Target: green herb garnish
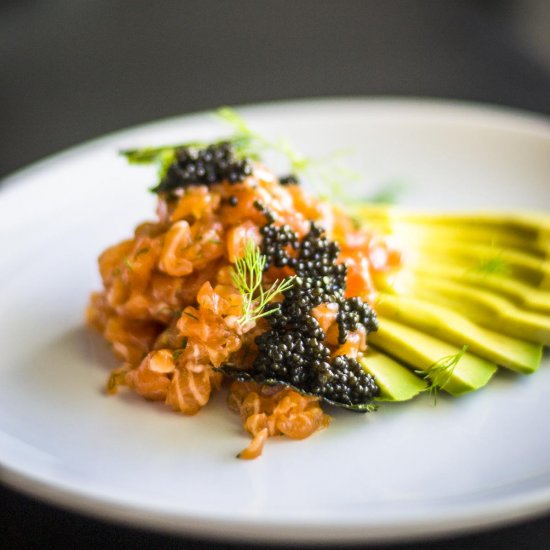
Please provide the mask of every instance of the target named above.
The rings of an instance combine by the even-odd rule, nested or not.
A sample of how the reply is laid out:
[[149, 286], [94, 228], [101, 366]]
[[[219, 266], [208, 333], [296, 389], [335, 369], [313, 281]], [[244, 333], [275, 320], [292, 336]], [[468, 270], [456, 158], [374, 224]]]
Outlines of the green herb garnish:
[[502, 252], [497, 252], [495, 255], [481, 260], [478, 265], [471, 269], [472, 271], [484, 275], [498, 275], [505, 276], [510, 275], [511, 269], [509, 265], [502, 257]]
[[183, 311], [184, 314], [193, 319], [198, 321], [199, 320], [198, 317], [197, 317], [193, 314], [189, 312], [185, 311]]
[[272, 148], [272, 144], [265, 138], [251, 129], [247, 122], [233, 109], [226, 106], [218, 109], [215, 113], [218, 118], [227, 123], [233, 128], [233, 133], [229, 138], [222, 140], [231, 143], [234, 149], [236, 158], [248, 158], [254, 160], [259, 160], [262, 152], [266, 149]]
[[[348, 204], [354, 200], [345, 190], [344, 183], [360, 178], [358, 173], [343, 165], [339, 160], [350, 151], [337, 151], [326, 157], [318, 158], [307, 157], [295, 149], [287, 139], [268, 139], [252, 129], [244, 119], [233, 109], [229, 107], [223, 107], [214, 112], [217, 117], [231, 126], [233, 133], [226, 137], [213, 142], [197, 141], [171, 145], [124, 150], [120, 152], [132, 164], [153, 164], [157, 166], [159, 181], [163, 180], [170, 166], [175, 160], [177, 150], [181, 148], [202, 149], [212, 144], [230, 143], [233, 148], [236, 159], [244, 159], [259, 160], [264, 152], [270, 151], [282, 156], [288, 166], [288, 172], [304, 178], [313, 185], [324, 198], [344, 204]], [[151, 191], [155, 192], [158, 186], [154, 186]]]
[[351, 153], [344, 150], [336, 151], [324, 158], [315, 158], [306, 156], [297, 150], [289, 140], [282, 138], [271, 140], [252, 130], [246, 122], [235, 110], [225, 106], [215, 113], [232, 126], [235, 134], [228, 140], [235, 147], [236, 153], [258, 161], [264, 151], [272, 151], [282, 156], [288, 164], [288, 172], [294, 175], [307, 178], [325, 198], [332, 200], [338, 200], [343, 203], [348, 203], [353, 200], [345, 191], [343, 182], [359, 179], [358, 173], [350, 169], [339, 162], [342, 157]]
[[226, 138], [212, 142], [202, 141], [193, 141], [172, 145], [124, 150], [120, 152], [127, 159], [130, 164], [156, 164], [160, 181], [165, 177], [168, 169], [175, 160], [176, 151], [183, 148], [194, 149], [206, 148], [211, 144], [219, 144], [227, 141], [233, 146], [236, 158], [250, 158], [254, 160], [259, 160], [260, 151], [270, 146], [268, 141], [258, 134], [252, 131], [242, 117], [235, 111], [228, 107], [222, 107], [216, 111], [216, 115], [233, 127], [234, 133]]
[[463, 345], [460, 351], [455, 354], [443, 357], [437, 361], [426, 370], [415, 370], [416, 374], [422, 375], [423, 379], [427, 380], [429, 384], [427, 388], [434, 401], [434, 407], [437, 403], [437, 396], [440, 389], [444, 389], [445, 385], [449, 382], [457, 365], [467, 351], [469, 347], [468, 345]]
[[174, 350], [172, 353], [173, 360], [176, 361], [178, 360], [181, 355], [182, 355], [184, 350], [182, 349], [177, 349], [179, 350]]
[[396, 204], [400, 202], [404, 193], [406, 192], [407, 186], [402, 181], [391, 181], [384, 185], [371, 195], [365, 198], [365, 201], [369, 203], [380, 204]]
[[170, 165], [175, 161], [175, 154], [177, 149], [182, 148], [199, 148], [207, 145], [206, 142], [190, 142], [182, 144], [154, 147], [150, 147], [138, 149], [132, 149], [120, 151], [121, 155], [125, 156], [130, 164], [157, 164], [158, 176], [161, 181], [164, 178]]
[[262, 283], [263, 273], [266, 261], [266, 257], [262, 255], [259, 248], [253, 241], [249, 240], [246, 245], [244, 256], [237, 260], [231, 271], [232, 280], [243, 298], [242, 307], [242, 314], [239, 320], [241, 326], [271, 314], [276, 311], [276, 307], [266, 309], [274, 297], [293, 287], [295, 276], [289, 277], [281, 281], [276, 280], [268, 290], [264, 290]]
[[125, 265], [130, 271], [133, 271], [133, 267], [131, 263], [130, 259], [127, 255], [123, 260]]
[[183, 336], [180, 348], [173, 351], [172, 354], [174, 361], [177, 361], [178, 359], [183, 353], [187, 346], [188, 342], [188, 336]]

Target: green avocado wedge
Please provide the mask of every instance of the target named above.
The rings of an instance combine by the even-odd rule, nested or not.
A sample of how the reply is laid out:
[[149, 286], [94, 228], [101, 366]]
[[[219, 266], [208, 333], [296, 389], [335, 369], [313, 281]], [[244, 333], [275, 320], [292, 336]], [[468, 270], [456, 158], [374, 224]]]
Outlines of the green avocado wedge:
[[[392, 239], [395, 247], [403, 251], [402, 266], [398, 271], [374, 274], [374, 284], [379, 293], [374, 306], [380, 322], [379, 330], [369, 335], [369, 345], [415, 371], [424, 371], [434, 385], [456, 395], [477, 389], [485, 385], [499, 366], [524, 374], [531, 374], [539, 368], [542, 360], [543, 346], [550, 346], [550, 217], [549, 213], [477, 211], [437, 213], [380, 204], [355, 204], [354, 214], [359, 223]], [[450, 364], [452, 368], [452, 376], [442, 379], [434, 374], [447, 373]]]
[[370, 345], [367, 353], [360, 358], [359, 361], [366, 372], [373, 376], [381, 392], [376, 401], [407, 401], [429, 388], [426, 380], [420, 378], [414, 374], [407, 368], [387, 355], [375, 350]]
[[417, 249], [417, 258], [411, 258], [413, 262], [424, 264], [428, 261], [445, 265], [452, 265], [473, 273], [486, 274], [496, 273], [503, 276], [505, 275], [533, 286], [548, 290], [550, 286], [550, 261], [526, 253], [511, 249], [472, 243], [466, 244], [458, 242], [447, 242], [434, 238], [419, 245]]
[[539, 368], [542, 356], [542, 345], [521, 340], [492, 331], [477, 325], [469, 320], [466, 316], [461, 315], [449, 308], [444, 307], [410, 296], [399, 296], [387, 294], [380, 294], [374, 308], [383, 317], [423, 331], [425, 333], [455, 345], [460, 346], [467, 344], [469, 350], [477, 355], [497, 364], [523, 374], [530, 374]]
[[[433, 380], [430, 369], [439, 364], [442, 360], [461, 354], [461, 348], [379, 315], [379, 330], [369, 334], [369, 343], [377, 348], [401, 361], [413, 370], [423, 371]], [[466, 351], [460, 358], [449, 373], [441, 388], [453, 395], [459, 395], [476, 390], [486, 385], [498, 368], [494, 363]]]
[[392, 206], [363, 203], [355, 206], [352, 213], [360, 220], [367, 224], [372, 220], [372, 224], [384, 222], [389, 225], [398, 222], [438, 227], [462, 227], [475, 228], [489, 233], [495, 231], [501, 234], [511, 233], [520, 238], [532, 242], [536, 242], [544, 246], [550, 245], [550, 214], [537, 212], [503, 212], [485, 211], [436, 213], [428, 211], [413, 210]]
[[539, 289], [500, 273], [485, 273], [477, 270], [467, 269], [446, 263], [436, 262], [431, 258], [426, 258], [426, 262], [419, 262], [406, 267], [418, 277], [436, 277], [442, 280], [450, 280], [475, 287], [486, 289], [509, 299], [518, 307], [550, 316], [550, 291]]
[[392, 281], [384, 283], [381, 279], [376, 281], [389, 293], [409, 295], [433, 303], [450, 308], [477, 323], [491, 330], [501, 332], [512, 337], [544, 345], [550, 345], [550, 316], [523, 310], [517, 307], [510, 301], [492, 292], [452, 281], [426, 276], [413, 276], [409, 273], [403, 272]]
[[498, 227], [489, 228], [472, 225], [448, 225], [429, 223], [414, 223], [372, 218], [363, 223], [384, 234], [396, 235], [405, 248], [419, 248], [436, 240], [440, 242], [450, 242], [464, 246], [468, 246], [472, 244], [491, 247], [494, 252], [501, 249], [508, 249], [523, 252], [542, 259], [550, 259], [550, 243], [544, 239], [540, 240], [528, 238], [510, 230], [503, 230]]

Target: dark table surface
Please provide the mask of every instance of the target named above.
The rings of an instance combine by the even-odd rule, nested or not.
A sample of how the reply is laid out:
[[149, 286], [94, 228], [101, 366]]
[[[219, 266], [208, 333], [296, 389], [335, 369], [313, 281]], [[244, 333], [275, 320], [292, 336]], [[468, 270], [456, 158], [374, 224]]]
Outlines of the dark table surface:
[[[219, 106], [299, 97], [361, 95], [426, 96], [494, 103], [550, 115], [550, 47], [547, 30], [550, 23], [550, 3], [544, 0], [382, 1], [194, 1], [172, 2], [86, 0], [4, 0], [0, 7], [0, 175], [4, 175], [54, 152], [105, 133], [151, 120]], [[0, 548], [114, 547], [127, 548], [237, 548], [241, 545], [173, 537], [99, 521], [38, 501], [0, 484]], [[481, 533], [414, 544], [418, 548], [434, 549], [549, 548], [550, 515]]]

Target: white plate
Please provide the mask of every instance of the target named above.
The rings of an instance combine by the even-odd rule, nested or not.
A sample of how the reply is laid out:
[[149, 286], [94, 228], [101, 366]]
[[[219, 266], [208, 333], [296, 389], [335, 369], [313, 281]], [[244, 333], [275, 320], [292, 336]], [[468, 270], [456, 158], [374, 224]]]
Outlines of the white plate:
[[[498, 524], [550, 510], [550, 367], [547, 356], [540, 372], [528, 378], [499, 373], [485, 390], [457, 399], [441, 399], [435, 409], [427, 397], [408, 404], [386, 405], [373, 415], [336, 412], [330, 428], [304, 441], [271, 440], [260, 460], [245, 462], [234, 457], [248, 442], [237, 417], [226, 409], [222, 395], [196, 417], [183, 417], [127, 393], [108, 398], [101, 392], [113, 360], [100, 340], [83, 328], [83, 313], [89, 292], [99, 287], [95, 258], [105, 246], [129, 235], [136, 222], [153, 216], [153, 197], [145, 191], [154, 179], [150, 169], [129, 167], [115, 154], [119, 148], [218, 136], [221, 128], [211, 117], [200, 115], [166, 121], [120, 133], [69, 151], [13, 176], [0, 193], [0, 234], [2, 246], [0, 270], [1, 351], [0, 454], [2, 480], [37, 496], [101, 517], [165, 530], [227, 538], [299, 541], [368, 541], [423, 537]], [[389, 181], [402, 180], [412, 188], [408, 204], [441, 208], [547, 208], [550, 203], [550, 124], [542, 118], [495, 109], [425, 101], [356, 100], [294, 102], [248, 108], [243, 111], [252, 125], [264, 134], [289, 136], [305, 152], [318, 154], [338, 148], [355, 148], [354, 164], [365, 173], [363, 194]]]

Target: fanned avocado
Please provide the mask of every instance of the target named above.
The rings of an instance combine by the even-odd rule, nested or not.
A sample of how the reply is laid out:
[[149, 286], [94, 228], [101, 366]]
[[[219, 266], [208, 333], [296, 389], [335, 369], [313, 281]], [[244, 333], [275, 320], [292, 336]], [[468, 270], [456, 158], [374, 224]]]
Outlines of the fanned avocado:
[[550, 288], [550, 261], [520, 251], [473, 243], [466, 243], [446, 242], [439, 239], [432, 239], [418, 246], [419, 255], [418, 262], [425, 263], [428, 258], [433, 263], [448, 264], [474, 272], [485, 273], [495, 272], [501, 274], [505, 274], [539, 288], [546, 289]]
[[369, 343], [416, 369], [430, 372], [440, 357], [458, 358], [450, 378], [443, 388], [456, 395], [483, 386], [495, 372], [497, 364], [523, 374], [533, 373], [540, 365], [543, 345], [550, 345], [550, 216], [543, 213], [452, 212], [439, 214], [390, 206], [360, 204], [355, 207], [355, 215], [358, 220], [384, 234], [394, 236], [404, 251], [404, 268], [396, 274], [378, 274], [375, 279], [375, 287], [382, 291], [376, 304], [380, 325], [379, 332], [369, 335]]
[[414, 277], [404, 272], [402, 281], [397, 279], [385, 288], [396, 294], [407, 294], [441, 305], [449, 307], [476, 322], [492, 330], [501, 332], [513, 337], [545, 345], [550, 345], [550, 317], [537, 313], [525, 311], [518, 308], [510, 301], [494, 293], [467, 285], [434, 277]]
[[497, 227], [487, 228], [475, 226], [448, 225], [429, 223], [412, 223], [404, 221], [373, 218], [365, 220], [365, 224], [371, 226], [382, 233], [397, 235], [406, 248], [418, 248], [427, 243], [431, 243], [436, 239], [440, 242], [447, 243], [451, 242], [465, 246], [476, 244], [491, 247], [493, 253], [503, 248], [520, 251], [544, 259], [550, 259], [550, 244], [544, 239], [537, 239], [527, 238], [516, 232], [503, 230]]
[[479, 389], [487, 384], [497, 369], [496, 365], [467, 351], [461, 355], [461, 348], [448, 343], [409, 327], [395, 322], [379, 315], [379, 331], [369, 334], [369, 343], [400, 360], [414, 370], [425, 371], [428, 376], [431, 370], [443, 360], [460, 355], [460, 359], [450, 369], [442, 388], [453, 395], [458, 395]]
[[543, 346], [506, 336], [479, 326], [452, 310], [414, 297], [383, 294], [377, 300], [376, 309], [381, 316], [416, 328], [428, 334], [459, 346], [467, 344], [472, 352], [491, 361], [515, 371], [525, 374], [533, 373], [540, 365]]
[[550, 291], [542, 290], [514, 279], [505, 274], [495, 271], [494, 273], [477, 270], [467, 269], [446, 263], [438, 263], [427, 257], [424, 262], [420, 262], [416, 265], [406, 266], [418, 277], [436, 277], [442, 280], [449, 280], [477, 287], [483, 288], [501, 295], [509, 299], [519, 307], [543, 314], [550, 315]]
[[353, 209], [356, 217], [363, 220], [367, 223], [371, 220], [375, 223], [382, 220], [387, 223], [404, 222], [413, 224], [430, 225], [437, 227], [460, 227], [475, 228], [489, 232], [497, 232], [501, 234], [511, 233], [527, 241], [537, 242], [545, 246], [550, 245], [550, 215], [543, 213], [496, 212], [490, 211], [466, 212], [449, 212], [442, 214], [427, 211], [409, 210], [402, 208], [371, 204], [359, 204]]
[[369, 347], [367, 352], [359, 361], [363, 367], [375, 380], [381, 392], [376, 401], [405, 401], [411, 399], [428, 388], [427, 381], [415, 375], [408, 369], [401, 364], [390, 357]]

